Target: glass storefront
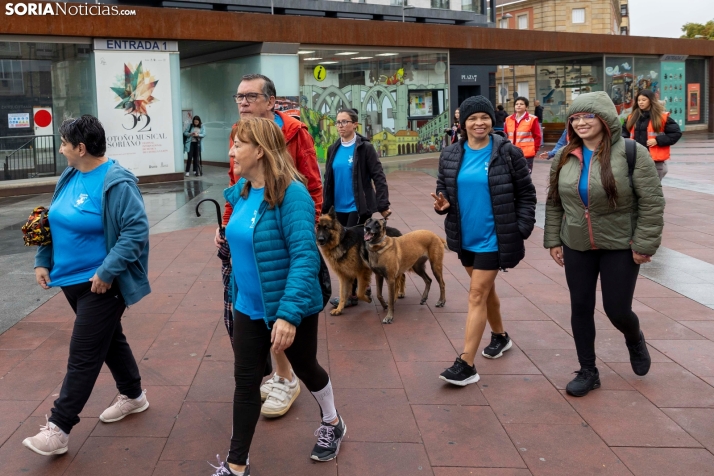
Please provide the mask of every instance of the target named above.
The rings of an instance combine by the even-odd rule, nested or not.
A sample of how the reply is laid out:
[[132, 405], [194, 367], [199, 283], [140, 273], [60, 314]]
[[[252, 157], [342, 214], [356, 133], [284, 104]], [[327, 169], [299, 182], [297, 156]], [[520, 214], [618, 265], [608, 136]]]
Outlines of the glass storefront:
[[683, 131], [687, 125], [708, 124], [708, 117], [706, 92], [707, 66], [705, 59], [686, 59], [686, 61], [662, 61], [659, 56], [642, 57], [624, 56], [607, 56], [585, 60], [576, 60], [568, 63], [546, 62], [536, 64], [536, 87], [544, 109], [544, 124], [552, 123], [555, 127], [564, 122], [567, 109], [571, 102], [581, 93], [604, 90], [611, 97], [622, 121], [631, 113], [637, 93], [642, 89], [651, 89]]
[[361, 48], [329, 48], [303, 46], [299, 52], [300, 88], [300, 116], [314, 137], [319, 161], [326, 160], [327, 148], [339, 138], [334, 124], [338, 109], [351, 108], [357, 111], [360, 121], [358, 131], [370, 139], [381, 157], [441, 150], [443, 132], [449, 125], [448, 53], [430, 51], [372, 50]]
[[567, 109], [570, 104], [579, 94], [603, 90], [602, 79], [602, 58], [586, 59], [557, 63], [537, 63], [536, 68], [536, 98], [540, 98], [541, 104], [544, 108], [543, 117], [544, 124], [561, 124], [565, 122]]
[[0, 148], [3, 171], [0, 180], [20, 179], [58, 175], [66, 168], [66, 160], [58, 153], [59, 145], [57, 130], [64, 117], [76, 117], [83, 114], [96, 114], [96, 98], [94, 82], [94, 69], [91, 44], [77, 44], [49, 42], [13, 42], [0, 42]]

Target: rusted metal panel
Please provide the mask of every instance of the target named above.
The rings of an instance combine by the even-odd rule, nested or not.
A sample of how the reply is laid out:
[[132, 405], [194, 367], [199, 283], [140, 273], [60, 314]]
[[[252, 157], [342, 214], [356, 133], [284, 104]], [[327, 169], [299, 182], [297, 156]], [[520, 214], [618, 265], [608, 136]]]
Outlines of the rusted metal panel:
[[[366, 21], [309, 17], [142, 7], [126, 7], [136, 9], [136, 16], [91, 17], [83, 16], [6, 16], [0, 27], [0, 34], [48, 35], [123, 38], [266, 42], [280, 42], [334, 45], [351, 45], [387, 47], [522, 51], [582, 54], [617, 54], [621, 53], [654, 55], [670, 53], [714, 57], [714, 42], [660, 38], [547, 32], [430, 24], [413, 24], [396, 22]], [[6, 1], [0, 3], [4, 15]]]

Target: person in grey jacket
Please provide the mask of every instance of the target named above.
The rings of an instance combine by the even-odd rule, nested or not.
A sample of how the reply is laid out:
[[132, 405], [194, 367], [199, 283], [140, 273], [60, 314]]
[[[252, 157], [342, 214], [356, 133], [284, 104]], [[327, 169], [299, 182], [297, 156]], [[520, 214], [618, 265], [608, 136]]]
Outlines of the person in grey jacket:
[[149, 225], [142, 197], [137, 185], [138, 179], [115, 161], [106, 157], [106, 142], [104, 129], [97, 118], [86, 115], [77, 119], [65, 121], [59, 128], [61, 143], [60, 152], [66, 157], [69, 166], [59, 178], [50, 206], [49, 216], [52, 244], [39, 247], [35, 261], [36, 282], [44, 289], [60, 287], [76, 315], [71, 338], [66, 376], [47, 423], [36, 436], [24, 439], [23, 445], [37, 453], [46, 456], [67, 453], [70, 430], [80, 421], [79, 415], [89, 398], [104, 362], [109, 367], [120, 394], [116, 403], [105, 410], [99, 418], [103, 423], [121, 421], [127, 414], [142, 412], [149, 407], [136, 362], [122, 330], [121, 317], [127, 306], [135, 303], [151, 292], [148, 277]]

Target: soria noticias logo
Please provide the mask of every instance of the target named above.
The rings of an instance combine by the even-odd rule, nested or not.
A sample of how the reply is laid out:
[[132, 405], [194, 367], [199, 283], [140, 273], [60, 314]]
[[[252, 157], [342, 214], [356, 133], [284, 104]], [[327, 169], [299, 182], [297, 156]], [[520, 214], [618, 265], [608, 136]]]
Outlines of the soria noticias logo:
[[63, 15], [70, 16], [136, 16], [136, 10], [118, 8], [118, 6], [83, 3], [84, 4], [70, 3], [65, 2], [49, 3], [22, 2], [18, 3], [7, 3], [5, 6], [5, 16], [59, 16]]

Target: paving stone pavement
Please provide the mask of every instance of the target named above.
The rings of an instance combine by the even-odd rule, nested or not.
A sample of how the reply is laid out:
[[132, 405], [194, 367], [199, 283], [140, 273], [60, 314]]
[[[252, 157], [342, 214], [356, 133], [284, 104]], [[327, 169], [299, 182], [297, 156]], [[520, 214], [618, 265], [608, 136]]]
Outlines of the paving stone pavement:
[[[570, 305], [564, 275], [542, 247], [542, 229], [537, 228], [527, 243], [526, 261], [496, 279], [505, 325], [515, 344], [500, 360], [477, 359], [481, 382], [465, 388], [448, 387], [436, 377], [461, 352], [467, 303], [468, 278], [454, 253], [445, 254], [447, 306], [435, 309], [436, 292], [433, 288], [427, 305], [419, 306], [420, 279], [408, 278], [407, 297], [397, 303], [393, 325], [381, 325], [382, 309], [364, 302], [338, 316], [321, 313], [318, 358], [331, 374], [338, 408], [349, 427], [338, 460], [319, 464], [309, 460], [320, 412], [306, 391], [283, 419], [259, 421], [251, 453], [255, 476], [308, 475], [424, 475], [447, 476], [484, 475], [713, 475], [714, 469], [714, 310], [642, 275], [638, 284], [633, 308], [641, 320], [654, 362], [648, 376], [636, 377], [631, 370], [623, 337], [607, 320], [598, 299], [596, 348], [603, 387], [580, 399], [567, 396], [563, 388], [578, 367], [569, 322]], [[56, 295], [0, 336], [0, 475], [210, 475], [216, 453], [225, 458], [231, 433], [232, 351], [223, 323], [220, 266], [212, 245], [213, 227], [206, 226], [152, 235], [149, 272], [154, 292], [127, 311], [122, 323], [139, 365], [151, 408], [113, 424], [102, 424], [97, 418], [118, 394], [105, 367], [72, 435], [68, 454], [49, 458], [33, 454], [19, 443], [37, 432], [59, 391], [65, 370], [73, 315], [62, 294]], [[706, 263], [714, 263], [714, 217], [710, 194], [666, 186], [667, 208], [664, 247]], [[443, 220], [431, 210], [434, 178], [421, 172], [398, 170], [388, 174], [393, 214], [389, 224], [405, 231], [426, 228], [443, 235]], [[697, 142], [687, 139], [670, 166], [672, 178], [714, 186], [714, 168], [685, 147]], [[544, 199], [549, 162], [537, 162], [534, 174], [540, 201]]]

